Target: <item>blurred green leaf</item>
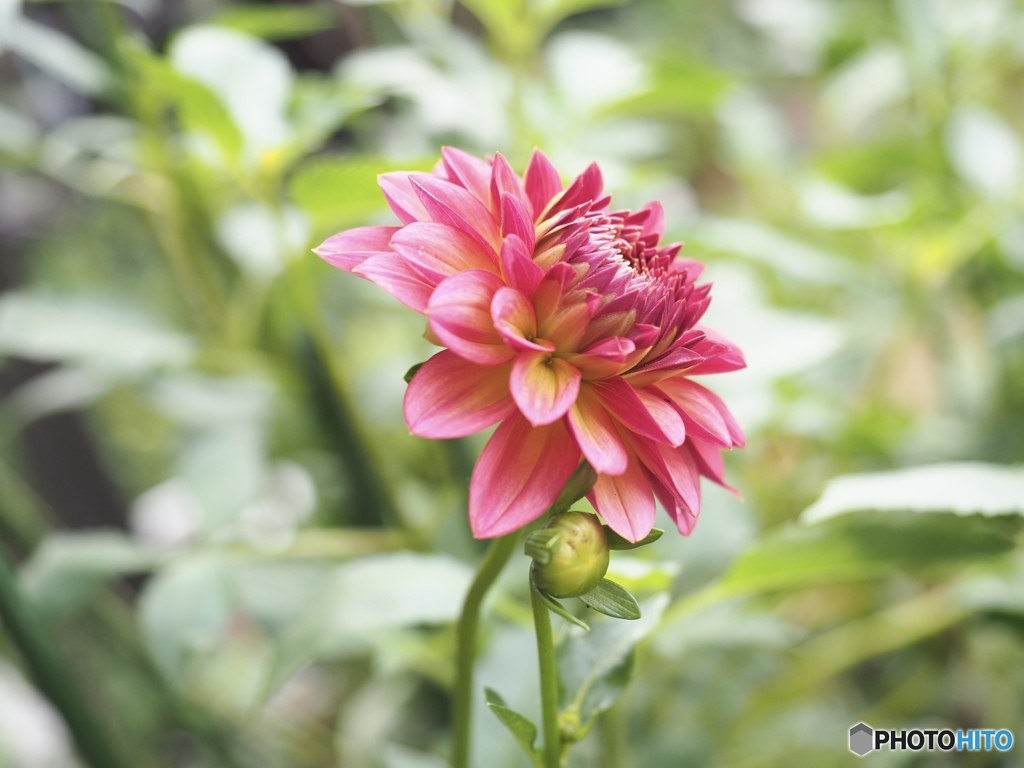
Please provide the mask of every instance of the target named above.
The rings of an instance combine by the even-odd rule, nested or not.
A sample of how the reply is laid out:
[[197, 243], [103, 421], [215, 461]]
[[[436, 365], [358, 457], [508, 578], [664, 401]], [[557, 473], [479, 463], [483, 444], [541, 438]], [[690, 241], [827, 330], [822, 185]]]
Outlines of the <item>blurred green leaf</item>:
[[168, 58], [175, 71], [206, 86], [217, 98], [241, 134], [248, 159], [276, 171], [280, 159], [279, 154], [293, 139], [293, 131], [288, 113], [288, 108], [296, 76], [284, 54], [276, 47], [260, 39], [223, 27], [199, 25], [185, 28], [172, 40]]
[[108, 92], [113, 84], [113, 78], [106, 64], [96, 55], [83, 47], [71, 38], [51, 28], [21, 16], [13, 19], [8, 34], [8, 49], [25, 59], [73, 90], [88, 97], [99, 97]]
[[216, 93], [206, 85], [176, 70], [169, 61], [150, 52], [137, 44], [132, 43], [125, 46], [125, 54], [132, 62], [141, 79], [139, 87], [143, 98], [152, 101], [171, 105], [177, 113], [184, 130], [202, 134], [213, 140], [227, 159], [234, 161], [239, 157], [243, 143], [243, 136], [231, 115]]
[[546, 25], [553, 26], [572, 15], [602, 8], [625, 4], [626, 0], [536, 0], [531, 3]]
[[904, 192], [896, 190], [874, 195], [860, 195], [849, 189], [822, 178], [810, 178], [800, 183], [798, 190], [801, 207], [812, 222], [823, 227], [839, 229], [857, 229], [891, 225], [906, 219], [911, 212], [910, 200]]
[[20, 15], [21, 9], [21, 0], [0, 0], [0, 54], [4, 51]]
[[765, 537], [738, 557], [719, 585], [726, 594], [762, 592], [876, 578], [904, 571], [927, 571], [946, 566], [989, 560], [1012, 551], [1024, 520], [1017, 516], [985, 517], [938, 513], [922, 515], [911, 512], [871, 512], [844, 516], [814, 525], [794, 525]]
[[608, 579], [603, 579], [594, 588], [578, 598], [590, 608], [613, 618], [629, 620], [636, 620], [641, 618], [641, 612], [635, 598], [623, 587]]
[[499, 40], [510, 35], [516, 35], [523, 24], [523, 15], [520, 11], [521, 6], [506, 0], [465, 0], [463, 4], [481, 23], [492, 37]]
[[31, 119], [17, 111], [0, 104], [0, 151], [11, 156], [16, 162], [21, 163], [28, 161], [36, 148], [42, 131]]
[[563, 704], [568, 707], [574, 707], [579, 714], [581, 731], [585, 732], [597, 715], [611, 707], [624, 690], [632, 675], [635, 648], [639, 642], [658, 626], [668, 601], [668, 595], [659, 595], [645, 602], [642, 618], [634, 622], [604, 621], [597, 623], [589, 633], [574, 632], [557, 648], [558, 664]]
[[902, 133], [894, 136], [886, 136], [853, 146], [844, 144], [831, 148], [824, 148], [815, 154], [814, 160], [817, 170], [823, 175], [862, 195], [879, 195], [913, 179], [915, 172], [915, 157], [920, 148], [919, 143]]
[[21, 292], [6, 294], [0, 301], [0, 353], [16, 355], [38, 361], [56, 361], [72, 363], [89, 370], [116, 375], [133, 375], [162, 367], [183, 365], [192, 359], [196, 347], [193, 339], [161, 324], [157, 319], [123, 301], [115, 304], [95, 295], [81, 296]]
[[386, 202], [377, 184], [377, 175], [389, 169], [386, 162], [377, 157], [351, 157], [347, 158], [319, 158], [306, 163], [291, 176], [288, 186], [289, 193], [295, 203], [319, 219], [328, 219], [338, 226], [345, 226], [362, 221], [386, 208]]
[[680, 55], [663, 55], [652, 61], [649, 85], [645, 91], [618, 101], [604, 108], [606, 112], [652, 115], [672, 117], [709, 114], [728, 93], [734, 84], [734, 77], [702, 61]]
[[416, 751], [395, 743], [388, 743], [382, 747], [381, 752], [382, 768], [449, 768], [449, 763], [434, 755]]
[[140, 599], [138, 614], [142, 631], [154, 659], [169, 680], [180, 683], [184, 678], [184, 668], [189, 655], [196, 653], [207, 653], [219, 645], [233, 613], [227, 563], [218, 558], [200, 555], [186, 558], [160, 571], [146, 586]]
[[295, 152], [303, 154], [319, 149], [324, 141], [355, 116], [379, 104], [385, 98], [373, 88], [363, 88], [343, 77], [312, 72], [299, 73], [293, 88], [289, 112], [295, 132]]
[[628, 555], [618, 554], [612, 558], [606, 577], [633, 593], [653, 593], [669, 590], [673, 582], [680, 572], [682, 565], [677, 559], [654, 560]]
[[699, 221], [690, 242], [697, 240], [700, 246], [743, 255], [755, 262], [763, 263], [782, 275], [815, 284], [834, 285], [847, 283], [857, 277], [853, 265], [832, 251], [822, 249], [807, 243], [789, 234], [752, 221], [714, 216], [704, 216]]
[[361, 558], [337, 567], [324, 581], [322, 590], [296, 620], [278, 648], [263, 690], [268, 696], [296, 671], [317, 658], [341, 654], [351, 649], [363, 648], [375, 633], [424, 624], [443, 624], [456, 620], [471, 577], [469, 569], [461, 563], [446, 556], [397, 553]]
[[535, 746], [537, 734], [537, 728], [534, 723], [524, 716], [508, 707], [505, 701], [497, 692], [490, 688], [485, 688], [485, 698], [487, 706], [508, 729], [535, 766], [542, 766], [542, 756]]
[[830, 481], [819, 499], [802, 513], [800, 520], [806, 523], [815, 523], [842, 515], [872, 510], [909, 510], [917, 512], [951, 512], [961, 515], [1024, 515], [1024, 467], [967, 462], [929, 465], [885, 472], [857, 474], [837, 477]]
[[230, 28], [251, 35], [270, 40], [284, 40], [302, 37], [334, 27], [340, 22], [339, 15], [333, 5], [297, 5], [293, 3], [270, 3], [266, 4], [234, 4], [224, 8], [206, 20], [206, 23]]
[[108, 581], [120, 576], [139, 573], [154, 567], [161, 559], [159, 553], [140, 545], [119, 531], [91, 530], [75, 533], [54, 533], [47, 537], [22, 567], [20, 577], [26, 592], [43, 611], [51, 614], [69, 611], [78, 607]]
[[255, 203], [244, 203], [225, 210], [216, 221], [215, 229], [218, 241], [231, 258], [246, 272], [261, 279], [268, 280], [278, 274], [286, 265], [290, 256], [304, 251], [309, 238], [309, 223], [301, 212], [290, 206], [280, 206], [275, 209]]
[[[834, 73], [823, 88], [820, 100], [823, 111], [832, 118], [837, 130], [856, 131], [868, 121], [907, 98], [911, 92], [911, 80], [904, 51], [896, 46], [883, 43], [869, 47]], [[864, 83], [871, 83], [872, 88], [865, 88]]]
[[975, 106], [961, 105], [955, 111], [947, 126], [946, 135], [947, 151], [957, 172], [983, 195], [994, 198], [1007, 198], [1024, 185], [1024, 154], [1021, 147], [1021, 137], [1003, 120], [996, 114]]

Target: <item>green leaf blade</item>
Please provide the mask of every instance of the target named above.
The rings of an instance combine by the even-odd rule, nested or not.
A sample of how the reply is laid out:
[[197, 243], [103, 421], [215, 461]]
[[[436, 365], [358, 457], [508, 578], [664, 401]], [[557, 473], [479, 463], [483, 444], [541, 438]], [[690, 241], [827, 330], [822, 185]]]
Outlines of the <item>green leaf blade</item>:
[[988, 516], [1007, 514], [1024, 514], [1024, 468], [974, 462], [951, 462], [909, 468], [893, 471], [839, 476], [830, 481], [819, 499], [801, 514], [801, 522], [815, 523], [851, 513], [880, 510], [927, 512], [949, 512], [960, 515], [978, 514]]
[[225, 27], [254, 36], [270, 40], [285, 40], [304, 37], [336, 26], [339, 22], [338, 14], [332, 7], [321, 5], [296, 5], [292, 3], [276, 3], [272, 4], [242, 4], [230, 6], [223, 9], [206, 22], [211, 24]]
[[485, 700], [488, 707], [509, 731], [535, 766], [541, 766], [541, 755], [535, 746], [538, 731], [536, 725], [523, 715], [510, 708], [501, 696], [491, 688], [485, 688]]
[[607, 579], [603, 579], [593, 589], [579, 597], [587, 606], [594, 610], [614, 618], [629, 620], [637, 620], [641, 618], [641, 610], [635, 598], [623, 587]]

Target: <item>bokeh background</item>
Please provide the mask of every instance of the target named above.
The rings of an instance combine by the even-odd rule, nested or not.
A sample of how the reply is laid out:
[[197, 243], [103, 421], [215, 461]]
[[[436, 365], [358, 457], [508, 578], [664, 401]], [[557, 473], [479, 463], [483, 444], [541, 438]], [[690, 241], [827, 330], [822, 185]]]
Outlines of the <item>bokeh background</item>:
[[[570, 766], [849, 766], [848, 727], [1010, 728], [1019, 742], [1010, 753], [872, 754], [875, 766], [1017, 766], [1024, 747], [1024, 474], [1024, 410], [1024, 4], [1017, 0], [417, 0], [277, 3], [5, 0], [0, 12], [0, 533], [26, 602], [37, 612], [99, 724], [132, 766], [414, 768], [444, 766], [450, 723], [454, 615], [482, 549], [465, 524], [466, 484], [482, 439], [434, 443], [409, 436], [401, 417], [404, 371], [430, 354], [421, 319], [365, 283], [322, 264], [309, 249], [341, 228], [392, 221], [374, 178], [387, 169], [430, 169], [445, 143], [482, 155], [502, 151], [520, 171], [535, 145], [569, 178], [596, 159], [619, 208], [662, 200], [670, 237], [707, 264], [714, 298], [707, 320], [745, 349], [750, 369], [711, 381], [747, 429], [749, 448], [727, 458], [741, 500], [708, 486], [697, 531], [613, 559], [613, 572], [642, 599], [644, 621], [596, 623], [592, 635], [567, 639], [567, 668], [587, 660], [614, 673], [593, 680], [594, 728], [575, 750]], [[67, 729], [0, 626], [0, 767], [55, 768], [78, 765]], [[524, 559], [515, 557], [487, 606], [479, 681], [534, 718], [538, 704]], [[529, 765], [480, 698], [474, 765], [497, 768]]]

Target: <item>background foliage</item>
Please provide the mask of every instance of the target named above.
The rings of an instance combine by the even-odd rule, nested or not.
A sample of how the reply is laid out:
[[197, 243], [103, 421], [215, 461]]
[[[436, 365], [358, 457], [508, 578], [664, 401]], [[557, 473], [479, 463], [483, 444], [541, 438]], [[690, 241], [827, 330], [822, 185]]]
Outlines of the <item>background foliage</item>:
[[[634, 0], [416, 0], [289, 3], [0, 2], [0, 355], [0, 533], [24, 592], [41, 615], [102, 727], [134, 765], [428, 768], [445, 764], [453, 619], [480, 550], [465, 524], [466, 485], [480, 439], [435, 443], [408, 436], [401, 417], [402, 373], [429, 354], [419, 319], [365, 284], [322, 265], [308, 249], [340, 228], [390, 220], [374, 179], [382, 170], [430, 168], [444, 142], [481, 154], [503, 151], [519, 169], [537, 145], [568, 175], [597, 159], [619, 206], [664, 201], [671, 239], [683, 239], [716, 284], [709, 320], [746, 350], [750, 370], [713, 382], [746, 426], [750, 448], [728, 459], [742, 501], [710, 487], [697, 531], [613, 558], [614, 577], [640, 596], [646, 617], [639, 623], [594, 621], [590, 635], [562, 626], [566, 696], [594, 726], [572, 755], [575, 766], [786, 766], [850, 764], [845, 732], [856, 721], [894, 727], [1019, 728], [1024, 719], [1024, 469], [1024, 410], [1024, 6], [1017, 0]], [[524, 559], [517, 559], [490, 600], [479, 676], [494, 704], [530, 714], [538, 701]], [[25, 675], [23, 658], [0, 631], [0, 767], [75, 766], [67, 731]], [[514, 739], [486, 708], [482, 689], [475, 726], [478, 766], [525, 766]], [[873, 755], [877, 765], [1011, 765], [1022, 746], [1005, 755]]]

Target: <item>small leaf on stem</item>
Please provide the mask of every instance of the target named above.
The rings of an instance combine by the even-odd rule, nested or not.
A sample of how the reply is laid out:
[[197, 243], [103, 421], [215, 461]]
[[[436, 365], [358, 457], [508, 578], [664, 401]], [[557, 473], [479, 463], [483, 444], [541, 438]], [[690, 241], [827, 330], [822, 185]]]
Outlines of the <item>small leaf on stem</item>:
[[599, 612], [614, 618], [632, 620], [641, 619], [641, 611], [635, 598], [623, 587], [607, 579], [603, 579], [594, 588], [579, 597], [587, 606]]
[[541, 766], [541, 756], [535, 745], [538, 729], [535, 724], [523, 715], [508, 707], [505, 701], [497, 692], [490, 688], [485, 688], [485, 698], [486, 704], [511, 733], [535, 766]]
[[613, 531], [606, 524], [604, 527], [610, 550], [629, 550], [638, 548], [652, 543], [660, 539], [664, 533], [663, 529], [653, 528], [646, 537], [636, 542], [631, 542]]

